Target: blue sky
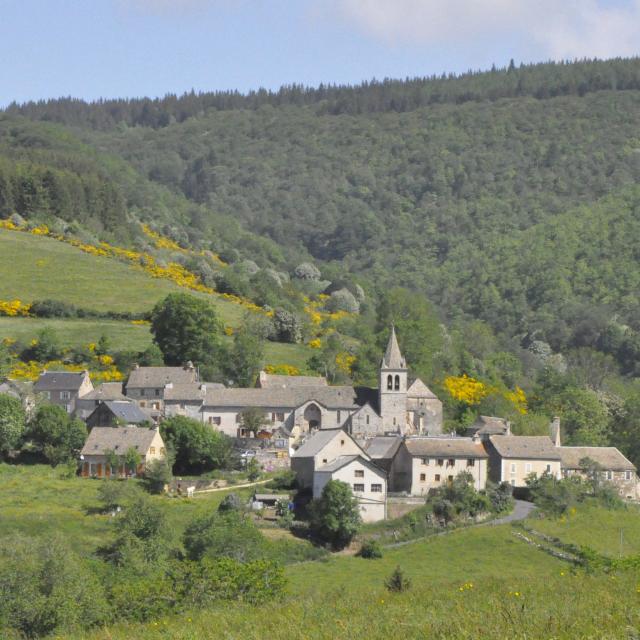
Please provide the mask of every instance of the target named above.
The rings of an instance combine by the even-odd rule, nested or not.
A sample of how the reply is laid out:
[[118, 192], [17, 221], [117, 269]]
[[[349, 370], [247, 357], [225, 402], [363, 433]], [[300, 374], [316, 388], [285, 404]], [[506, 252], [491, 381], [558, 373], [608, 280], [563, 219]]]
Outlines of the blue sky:
[[10, 102], [70, 95], [83, 98], [153, 96], [196, 90], [275, 88], [283, 84], [353, 83], [372, 78], [418, 76], [503, 65], [513, 58], [518, 62], [585, 57], [627, 56], [640, 54], [640, 0], [301, 0], [0, 0], [0, 106]]

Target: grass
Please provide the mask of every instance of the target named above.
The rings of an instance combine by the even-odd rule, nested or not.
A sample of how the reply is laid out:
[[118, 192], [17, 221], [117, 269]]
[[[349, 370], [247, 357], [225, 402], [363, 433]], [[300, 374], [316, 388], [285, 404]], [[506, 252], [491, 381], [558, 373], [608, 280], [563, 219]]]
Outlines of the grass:
[[[507, 525], [461, 529], [384, 551], [383, 559], [369, 560], [338, 554], [326, 561], [302, 563], [285, 567], [289, 581], [288, 594], [283, 601], [255, 607], [237, 603], [227, 603], [140, 624], [125, 624], [56, 636], [68, 640], [127, 640], [135, 636], [152, 640], [269, 639], [276, 640], [372, 640], [393, 638], [527, 639], [544, 638], [636, 638], [640, 629], [640, 585], [634, 572], [588, 575], [517, 540]], [[110, 517], [93, 513], [99, 481], [61, 478], [61, 473], [48, 467], [0, 465], [0, 536], [12, 534], [47, 536], [59, 531], [75, 549], [87, 554], [110, 538]], [[615, 529], [615, 521], [623, 522], [632, 541], [640, 534], [640, 520], [636, 511], [610, 511], [585, 505], [569, 521], [531, 520], [535, 528], [562, 534], [567, 543], [587, 540], [585, 529], [595, 538]], [[176, 540], [191, 517], [214, 510], [227, 491], [186, 499], [153, 498], [164, 507]], [[383, 582], [398, 565], [413, 582], [410, 591], [398, 594], [388, 593]]]
[[640, 554], [640, 511], [636, 505], [628, 505], [626, 509], [609, 510], [593, 505], [586, 504], [570, 511], [568, 515], [558, 519], [545, 519], [531, 518], [526, 523], [537, 531], [559, 538], [563, 541], [590, 547], [598, 552], [611, 557], [626, 556]]
[[[46, 237], [4, 230], [0, 231], [0, 299], [18, 299], [24, 302], [46, 299], [60, 300], [85, 308], [98, 311], [131, 312], [144, 312], [150, 310], [157, 301], [172, 292], [185, 291], [169, 281], [150, 277], [140, 269], [110, 258], [93, 256], [65, 243]], [[240, 306], [224, 300], [204, 295], [214, 305], [223, 323], [235, 326], [239, 324], [244, 312]]]

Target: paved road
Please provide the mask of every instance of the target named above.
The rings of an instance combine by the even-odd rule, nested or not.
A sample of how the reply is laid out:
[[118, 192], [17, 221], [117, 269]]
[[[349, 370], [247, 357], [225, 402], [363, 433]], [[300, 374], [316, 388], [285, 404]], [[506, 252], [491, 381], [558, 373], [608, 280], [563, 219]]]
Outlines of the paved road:
[[521, 500], [515, 500], [515, 505], [513, 511], [509, 514], [503, 517], [494, 520], [485, 524], [498, 525], [518, 521], [527, 518], [531, 512], [536, 507], [533, 503]]

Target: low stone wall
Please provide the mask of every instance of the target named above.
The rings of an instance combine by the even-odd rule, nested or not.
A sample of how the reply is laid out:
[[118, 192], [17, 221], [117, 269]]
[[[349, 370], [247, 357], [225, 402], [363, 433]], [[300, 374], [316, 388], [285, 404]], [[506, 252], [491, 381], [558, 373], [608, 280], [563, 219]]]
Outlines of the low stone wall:
[[388, 496], [387, 501], [387, 519], [393, 519], [401, 517], [417, 509], [425, 504], [425, 497], [399, 496]]

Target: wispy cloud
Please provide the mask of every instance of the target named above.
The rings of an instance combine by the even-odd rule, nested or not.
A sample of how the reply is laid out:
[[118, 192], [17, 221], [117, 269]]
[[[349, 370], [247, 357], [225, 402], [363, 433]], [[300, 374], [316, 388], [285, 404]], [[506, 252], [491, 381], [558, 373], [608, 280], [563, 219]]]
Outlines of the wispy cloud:
[[386, 43], [432, 45], [478, 44], [492, 38], [508, 38], [510, 42], [517, 41], [521, 50], [534, 50], [541, 56], [557, 59], [581, 57], [605, 57], [640, 54], [640, 0], [633, 0], [604, 3], [593, 0], [327, 0], [333, 16], [351, 24]]

